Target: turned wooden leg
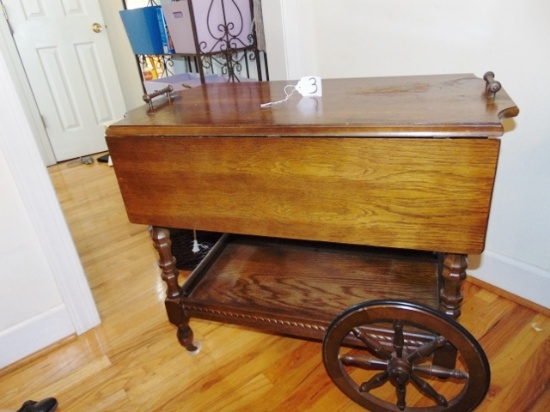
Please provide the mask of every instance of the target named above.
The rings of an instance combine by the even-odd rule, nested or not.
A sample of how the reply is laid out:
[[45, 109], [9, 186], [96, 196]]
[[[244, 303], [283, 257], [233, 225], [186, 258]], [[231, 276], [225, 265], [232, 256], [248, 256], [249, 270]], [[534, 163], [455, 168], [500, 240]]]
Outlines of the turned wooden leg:
[[171, 247], [170, 232], [167, 228], [151, 227], [150, 231], [154, 246], [158, 252], [159, 256], [158, 266], [161, 270], [161, 277], [167, 286], [165, 304], [166, 309], [169, 321], [178, 327], [177, 336], [180, 343], [183, 346], [189, 351], [193, 351], [197, 350], [193, 343], [193, 334], [192, 330], [189, 326], [189, 318], [185, 313], [185, 311], [180, 302], [181, 293], [181, 289], [178, 283], [178, 277], [179, 273], [176, 267], [176, 261], [171, 252]]
[[462, 283], [466, 279], [467, 260], [467, 256], [460, 254], [448, 254], [443, 254], [442, 263], [440, 270], [440, 310], [444, 313], [455, 318], [459, 318], [461, 311], [460, 307], [463, 300], [463, 294], [461, 289]]

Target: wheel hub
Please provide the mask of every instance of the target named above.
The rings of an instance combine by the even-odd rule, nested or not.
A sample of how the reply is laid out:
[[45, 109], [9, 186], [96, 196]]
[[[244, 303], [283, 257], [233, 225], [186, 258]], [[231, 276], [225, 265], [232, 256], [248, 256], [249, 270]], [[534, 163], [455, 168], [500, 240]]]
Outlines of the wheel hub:
[[404, 385], [409, 381], [412, 371], [412, 366], [406, 359], [399, 357], [394, 353], [392, 355], [392, 359], [388, 361], [387, 370], [389, 377], [390, 381], [396, 386], [400, 386]]

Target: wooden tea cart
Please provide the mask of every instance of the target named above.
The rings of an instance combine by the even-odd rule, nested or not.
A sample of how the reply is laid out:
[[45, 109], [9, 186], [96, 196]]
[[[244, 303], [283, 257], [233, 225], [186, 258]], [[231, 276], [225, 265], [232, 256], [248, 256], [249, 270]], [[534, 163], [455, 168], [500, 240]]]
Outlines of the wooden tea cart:
[[[189, 321], [195, 317], [237, 324], [308, 339], [323, 340], [323, 361], [333, 382], [354, 401], [372, 411], [468, 411], [478, 406], [489, 388], [490, 372], [488, 361], [478, 342], [453, 319], [459, 317], [462, 299], [461, 284], [466, 275], [467, 255], [483, 252], [503, 126], [500, 120], [518, 115], [518, 109], [490, 72], [481, 79], [470, 74], [323, 80], [323, 97], [291, 96], [286, 102], [264, 108], [260, 104], [283, 100], [285, 82], [254, 82], [205, 85], [173, 95], [169, 102], [160, 99], [154, 111], [145, 106], [131, 111], [125, 119], [107, 129], [107, 142], [130, 222], [150, 225], [163, 278], [167, 286], [166, 307], [169, 319], [177, 328], [178, 340], [190, 352], [198, 350]], [[181, 284], [169, 237], [176, 228], [224, 233], [205, 258]], [[381, 395], [379, 387], [394, 385], [392, 398]]]

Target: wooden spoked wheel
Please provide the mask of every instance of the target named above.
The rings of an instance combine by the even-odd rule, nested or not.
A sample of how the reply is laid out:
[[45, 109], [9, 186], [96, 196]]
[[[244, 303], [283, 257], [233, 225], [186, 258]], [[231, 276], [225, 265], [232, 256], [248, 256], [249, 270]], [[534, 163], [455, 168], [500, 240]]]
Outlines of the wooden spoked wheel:
[[363, 303], [350, 308], [337, 317], [328, 327], [323, 344], [323, 361], [328, 374], [341, 391], [358, 404], [371, 411], [444, 411], [463, 412], [473, 410], [484, 398], [489, 388], [490, 380], [490, 368], [485, 353], [473, 336], [453, 319], [429, 307], [402, 301], [381, 300]]

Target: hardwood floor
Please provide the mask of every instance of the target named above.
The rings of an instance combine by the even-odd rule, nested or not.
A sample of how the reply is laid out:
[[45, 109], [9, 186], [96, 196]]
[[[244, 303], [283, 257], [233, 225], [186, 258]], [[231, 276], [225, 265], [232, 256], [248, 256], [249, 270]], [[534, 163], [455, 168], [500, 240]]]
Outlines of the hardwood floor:
[[[18, 408], [24, 400], [56, 395], [60, 403], [59, 411], [356, 411], [364, 410], [345, 397], [327, 376], [321, 361], [321, 345], [317, 343], [265, 334], [233, 326], [193, 319], [191, 325], [204, 346], [198, 356], [191, 356], [177, 344], [174, 327], [167, 321], [164, 306], [164, 288], [156, 263], [156, 253], [144, 226], [130, 224], [127, 219], [112, 168], [104, 164], [72, 165], [66, 163], [50, 167], [50, 173], [71, 230], [102, 318], [102, 325], [81, 336], [69, 338], [49, 349], [0, 371], [0, 407]], [[463, 314], [459, 321], [481, 342], [490, 361], [492, 370], [491, 389], [478, 411], [546, 411], [550, 402], [550, 319], [547, 311], [523, 306], [470, 282], [466, 282]]]

